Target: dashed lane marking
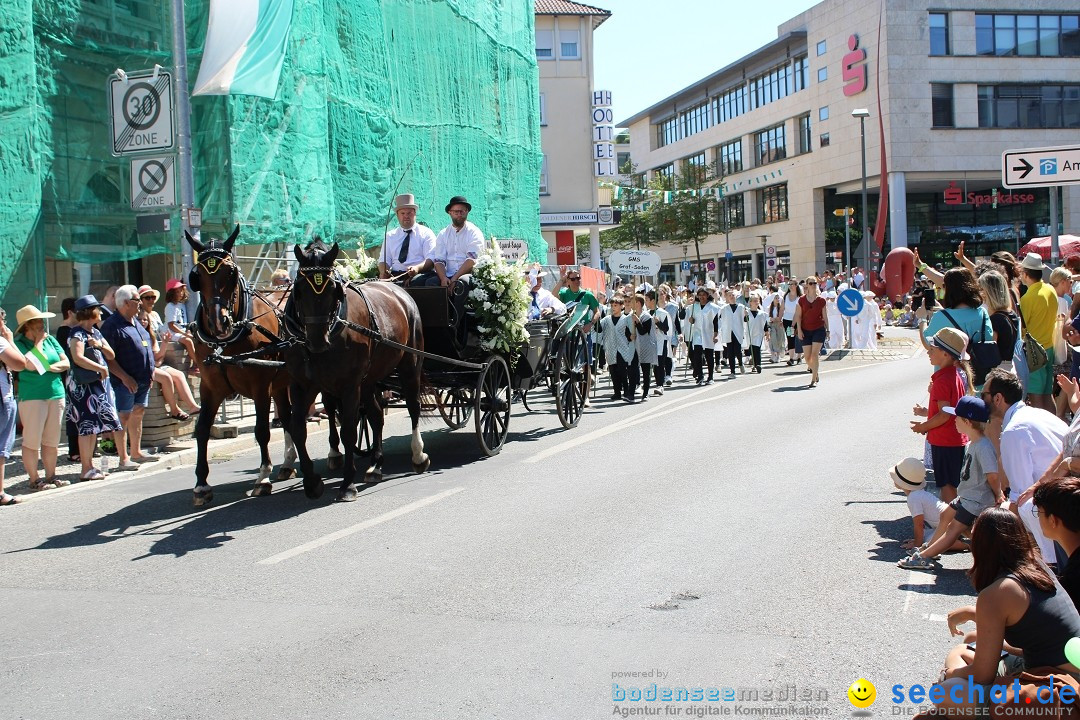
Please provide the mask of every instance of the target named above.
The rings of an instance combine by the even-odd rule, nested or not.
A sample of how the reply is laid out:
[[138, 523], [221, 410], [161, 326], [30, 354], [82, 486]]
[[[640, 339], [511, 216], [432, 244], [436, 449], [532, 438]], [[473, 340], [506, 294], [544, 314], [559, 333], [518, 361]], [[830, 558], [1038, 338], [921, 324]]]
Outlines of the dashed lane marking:
[[394, 510], [326, 535], [259, 561], [258, 564], [271, 565], [279, 563], [388, 521], [399, 517], [442, 500], [464, 490], [464, 487], [456, 487], [408, 504]]

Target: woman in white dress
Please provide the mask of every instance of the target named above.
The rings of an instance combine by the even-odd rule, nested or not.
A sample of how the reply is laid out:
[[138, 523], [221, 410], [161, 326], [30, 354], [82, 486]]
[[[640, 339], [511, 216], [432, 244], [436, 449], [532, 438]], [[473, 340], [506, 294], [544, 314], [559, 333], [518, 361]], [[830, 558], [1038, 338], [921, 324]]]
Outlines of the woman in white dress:
[[845, 338], [844, 322], [844, 318], [841, 313], [836, 299], [837, 295], [835, 291], [828, 291], [825, 296], [827, 303], [827, 320], [829, 335], [826, 345], [827, 349], [839, 349], [843, 347]]

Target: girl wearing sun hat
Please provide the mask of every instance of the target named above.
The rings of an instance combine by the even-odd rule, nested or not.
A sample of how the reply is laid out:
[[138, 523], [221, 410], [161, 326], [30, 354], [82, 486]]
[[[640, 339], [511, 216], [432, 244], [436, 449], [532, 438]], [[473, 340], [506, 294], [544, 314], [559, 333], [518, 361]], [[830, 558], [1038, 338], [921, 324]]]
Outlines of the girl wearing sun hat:
[[[58, 341], [46, 331], [44, 320], [55, 317], [54, 313], [41, 311], [32, 304], [18, 309], [15, 345], [27, 358], [27, 367], [19, 373], [19, 415], [23, 426], [22, 459], [30, 480], [30, 488], [36, 491], [55, 488], [70, 483], [56, 478], [57, 450], [60, 440], [65, 394], [62, 373], [70, 368], [69, 360]], [[45, 474], [44, 479], [38, 476], [39, 455]]]

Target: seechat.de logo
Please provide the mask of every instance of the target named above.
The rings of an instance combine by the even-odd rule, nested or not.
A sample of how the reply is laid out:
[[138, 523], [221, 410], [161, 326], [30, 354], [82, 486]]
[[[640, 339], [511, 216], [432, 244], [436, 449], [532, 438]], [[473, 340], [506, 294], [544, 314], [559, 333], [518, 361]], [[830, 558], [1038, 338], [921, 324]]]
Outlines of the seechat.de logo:
[[849, 700], [854, 707], [861, 709], [867, 708], [874, 703], [876, 696], [876, 689], [874, 685], [864, 678], [860, 678], [853, 683], [849, 688], [847, 694]]

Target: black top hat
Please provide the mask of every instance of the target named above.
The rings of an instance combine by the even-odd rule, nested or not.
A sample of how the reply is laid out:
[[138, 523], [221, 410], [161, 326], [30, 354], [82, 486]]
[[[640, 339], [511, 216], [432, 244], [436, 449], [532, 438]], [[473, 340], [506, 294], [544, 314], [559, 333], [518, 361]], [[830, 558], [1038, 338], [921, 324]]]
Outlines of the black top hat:
[[449, 213], [450, 209], [453, 205], [460, 204], [465, 206], [467, 210], [471, 212], [472, 207], [471, 205], [464, 196], [454, 196], [449, 202], [446, 206], [445, 212]]
[[93, 294], [88, 294], [77, 299], [74, 304], [74, 309], [76, 312], [95, 307], [99, 307], [103, 305]]

